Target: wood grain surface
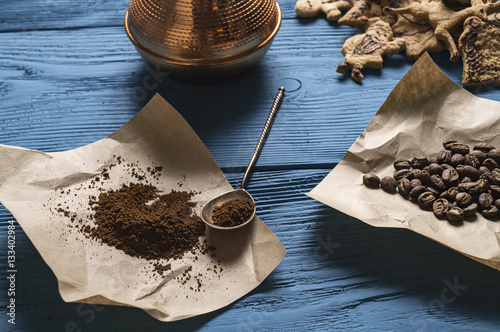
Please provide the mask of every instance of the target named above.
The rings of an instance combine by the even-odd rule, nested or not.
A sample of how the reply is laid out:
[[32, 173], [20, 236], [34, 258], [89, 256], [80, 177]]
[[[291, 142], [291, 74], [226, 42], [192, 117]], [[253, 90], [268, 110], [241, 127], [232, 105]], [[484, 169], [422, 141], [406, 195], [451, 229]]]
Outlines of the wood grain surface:
[[[334, 71], [343, 58], [340, 49], [345, 39], [360, 31], [328, 21], [323, 17], [301, 20], [294, 12], [294, 0], [279, 0], [283, 13], [282, 26], [269, 52], [255, 68], [230, 82], [206, 86], [187, 85], [154, 74], [140, 58], [124, 32], [123, 18], [129, 2], [113, 0], [96, 1], [42, 0], [0, 1], [0, 143], [50, 152], [76, 148], [106, 137], [134, 116], [155, 93], [159, 93], [181, 113], [203, 141], [233, 185], [238, 185], [265, 122], [273, 98], [279, 86], [285, 86], [287, 93], [248, 185], [258, 204], [258, 215], [278, 236], [287, 250], [284, 260], [257, 289], [231, 305], [216, 312], [173, 323], [160, 323], [139, 309], [66, 303], [60, 297], [56, 278], [18, 225], [16, 229], [16, 325], [7, 324], [7, 226], [14, 218], [2, 205], [0, 213], [0, 331], [306, 331], [492, 331], [500, 329], [500, 273], [407, 230], [374, 228], [314, 201], [303, 194], [320, 182], [336, 164], [364, 129], [390, 92], [413, 64], [400, 54], [386, 59], [382, 70], [364, 70], [365, 78], [361, 85]], [[434, 60], [453, 81], [460, 85], [462, 64], [449, 62], [447, 52], [432, 55]], [[481, 86], [468, 91], [480, 97], [500, 100], [499, 88]]]

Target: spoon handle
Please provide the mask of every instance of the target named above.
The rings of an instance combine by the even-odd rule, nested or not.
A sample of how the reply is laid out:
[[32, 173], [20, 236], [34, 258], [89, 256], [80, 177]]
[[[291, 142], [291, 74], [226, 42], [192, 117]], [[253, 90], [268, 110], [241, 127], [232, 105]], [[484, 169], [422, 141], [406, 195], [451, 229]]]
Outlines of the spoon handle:
[[268, 133], [282, 100], [284, 96], [285, 89], [284, 87], [280, 87], [277, 93], [272, 106], [266, 122], [252, 157], [243, 177], [240, 187], [243, 189], [247, 181], [248, 176], [258, 157], [262, 148], [264, 142], [267, 137]]

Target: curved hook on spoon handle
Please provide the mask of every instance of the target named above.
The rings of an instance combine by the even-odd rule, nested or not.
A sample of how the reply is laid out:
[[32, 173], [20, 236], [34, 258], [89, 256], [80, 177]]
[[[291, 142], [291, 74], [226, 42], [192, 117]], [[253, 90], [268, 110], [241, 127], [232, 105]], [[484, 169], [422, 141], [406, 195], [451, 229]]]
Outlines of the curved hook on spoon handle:
[[284, 96], [285, 89], [284, 87], [280, 87], [277, 93], [272, 106], [266, 122], [250, 162], [246, 170], [241, 183], [240, 188], [244, 188], [248, 178], [248, 176], [258, 157], [262, 148], [264, 142], [267, 137], [270, 128]]

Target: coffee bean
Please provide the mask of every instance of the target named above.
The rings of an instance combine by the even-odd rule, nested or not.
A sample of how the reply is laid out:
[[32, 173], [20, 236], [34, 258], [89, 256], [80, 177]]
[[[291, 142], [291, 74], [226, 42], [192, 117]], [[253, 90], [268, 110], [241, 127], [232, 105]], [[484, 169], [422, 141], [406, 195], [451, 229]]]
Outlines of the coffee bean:
[[433, 207], [432, 207], [434, 215], [439, 218], [442, 218], [446, 216], [446, 212], [448, 211], [449, 207], [449, 203], [446, 199], [442, 198], [439, 198], [433, 202]]
[[447, 139], [443, 141], [443, 147], [446, 149], [450, 150], [451, 146], [452, 145], [456, 143], [458, 141], [456, 140], [451, 139]]
[[496, 149], [491, 149], [487, 154], [487, 158], [491, 158], [492, 159], [496, 161], [494, 162], [500, 163], [500, 150]]
[[431, 175], [431, 182], [432, 186], [441, 192], [447, 189], [447, 187], [443, 180], [442, 180], [441, 176], [437, 175], [438, 174], [435, 174]]
[[488, 143], [484, 143], [482, 142], [475, 145], [474, 145], [473, 149], [476, 150], [480, 151], [484, 153], [486, 153], [495, 148], [494, 146]]
[[429, 164], [428, 159], [425, 157], [414, 157], [410, 162], [411, 167], [414, 168], [418, 169], [422, 169]]
[[481, 165], [487, 167], [490, 171], [494, 169], [499, 167], [499, 165], [494, 159], [490, 158], [486, 158]]
[[469, 154], [475, 156], [477, 158], [478, 158], [479, 161], [482, 165], [482, 163], [486, 158], [487, 157], [486, 153], [483, 152], [479, 150], [474, 150], [469, 153]]
[[431, 157], [428, 159], [429, 163], [430, 164], [435, 163], [439, 163], [437, 157]]
[[500, 209], [500, 199], [496, 199], [494, 203], [495, 206]]
[[427, 170], [431, 175], [436, 174], [440, 175], [442, 174], [444, 170], [442, 166], [436, 163], [432, 163], [431, 165], [430, 163]]
[[433, 204], [436, 199], [435, 195], [431, 192], [429, 191], [427, 191], [419, 195], [418, 200], [417, 199], [419, 206], [423, 209], [431, 209]]
[[471, 204], [472, 202], [472, 198], [470, 194], [464, 192], [460, 192], [456, 195], [455, 200], [460, 207], [465, 207]]
[[490, 187], [489, 189], [491, 193], [494, 198], [500, 198], [500, 185], [490, 185]]
[[469, 153], [470, 149], [468, 145], [457, 143], [452, 143], [450, 149], [453, 153], [458, 154], [465, 155]]
[[453, 168], [447, 168], [449, 169], [445, 169], [442, 174], [442, 178], [443, 182], [449, 187], [458, 184], [459, 176], [458, 172]]
[[448, 164], [442, 164], [440, 165], [444, 168], [442, 169], [455, 169], [454, 167]]
[[411, 168], [410, 163], [408, 160], [404, 159], [396, 159], [393, 164], [393, 165], [396, 170], [409, 169]]
[[481, 211], [481, 213], [485, 218], [492, 219], [496, 217], [497, 217], [498, 213], [499, 213], [499, 209], [494, 205], [492, 205], [489, 209], [485, 209]]
[[488, 181], [491, 183], [489, 184], [495, 184], [500, 185], [500, 169], [498, 168], [496, 168], [491, 171], [491, 173], [492, 181]]
[[403, 197], [407, 197], [409, 194], [412, 188], [411, 187], [411, 183], [409, 179], [407, 178], [402, 178], [398, 183], [398, 191]]
[[434, 194], [436, 198], [438, 198], [442, 192], [442, 191], [439, 190], [432, 186], [426, 186], [426, 191], [428, 191]]
[[451, 207], [446, 213], [446, 217], [449, 222], [452, 223], [459, 223], [463, 221], [464, 216], [463, 211], [461, 208], [457, 207]]
[[408, 178], [410, 176], [411, 172], [409, 169], [403, 169], [396, 171], [393, 176], [396, 181], [399, 182], [403, 177]]
[[423, 186], [417, 186], [412, 189], [409, 194], [409, 198], [414, 201], [417, 201], [419, 196], [426, 191], [426, 188]]
[[451, 160], [452, 154], [453, 153], [449, 150], [441, 150], [438, 155], [437, 160], [438, 158], [438, 163], [443, 164], [449, 164]]
[[494, 202], [494, 200], [491, 194], [487, 193], [482, 193], [481, 195], [480, 193], [478, 200], [478, 204], [481, 209], [489, 209]]
[[468, 154], [464, 156], [464, 163], [465, 165], [469, 165], [475, 168], [480, 169], [478, 168], [482, 165], [481, 164], [478, 158], [475, 156], [471, 154]]
[[414, 187], [420, 186], [422, 185], [422, 181], [419, 179], [415, 178], [410, 181], [411, 185], [411, 188], [416, 188]]
[[461, 154], [453, 154], [450, 161], [450, 165], [456, 167], [456, 166], [464, 163], [464, 156]]
[[478, 169], [473, 167], [469, 165], [465, 165], [461, 167], [459, 166], [458, 165], [456, 169], [459, 174], [463, 177], [467, 177], [471, 179], [473, 181], [477, 181], [479, 178], [481, 174]]
[[363, 175], [363, 182], [365, 186], [372, 188], [378, 188], [380, 183], [380, 180], [378, 176], [374, 174], [367, 174]]
[[486, 172], [482, 174], [481, 173], [480, 179], [484, 179], [488, 181], [490, 183], [495, 183], [495, 177], [491, 171], [487, 172]]
[[397, 183], [395, 179], [393, 177], [389, 176], [385, 176], [385, 177], [381, 179], [380, 184], [381, 188], [385, 191], [389, 193], [393, 194], [397, 192]]
[[475, 203], [473, 203], [463, 209], [464, 217], [465, 218], [473, 218], [476, 214], [478, 210], [478, 205]]
[[429, 173], [426, 171], [421, 171], [419, 179], [421, 180], [423, 184], [427, 186], [431, 185], [431, 181], [430, 177], [431, 177]]

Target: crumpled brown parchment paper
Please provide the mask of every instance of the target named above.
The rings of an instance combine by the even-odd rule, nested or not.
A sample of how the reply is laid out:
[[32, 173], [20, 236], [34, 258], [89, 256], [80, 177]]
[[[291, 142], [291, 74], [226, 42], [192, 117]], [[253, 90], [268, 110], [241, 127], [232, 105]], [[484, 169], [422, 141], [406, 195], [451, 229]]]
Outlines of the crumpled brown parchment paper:
[[[173, 189], [199, 192], [194, 196], [199, 214], [203, 204], [212, 197], [232, 188], [202, 142], [178, 112], [157, 94], [137, 115], [110, 136], [86, 146], [65, 152], [46, 153], [0, 144], [0, 201], [14, 216], [58, 279], [60, 294], [65, 301], [123, 305], [140, 308], [159, 320], [173, 321], [213, 311], [230, 304], [256, 287], [273, 271], [285, 255], [285, 250], [276, 235], [257, 218], [249, 225], [234, 231], [207, 230], [207, 243], [216, 247], [215, 256], [187, 254], [181, 259], [169, 261], [173, 268], [162, 276], [155, 272], [150, 261], [129, 256], [119, 250], [86, 237], [72, 226], [68, 217], [56, 212], [58, 205], [77, 214], [75, 219], [87, 216], [89, 195], [98, 195], [99, 191], [88, 184], [117, 161], [117, 156], [124, 162], [109, 169], [109, 181], [102, 185], [108, 189], [118, 189], [122, 183], [139, 182], [130, 173], [130, 168], [145, 169], [159, 165], [163, 167], [160, 178], [156, 180], [156, 186], [166, 194]], [[182, 275], [190, 267], [190, 273]]]
[[396, 158], [411, 158], [415, 156], [432, 156], [442, 149], [442, 143], [445, 139], [452, 138], [471, 146], [480, 142], [487, 142], [500, 147], [500, 103], [476, 97], [450, 80], [438, 67], [426, 52], [414, 65], [392, 91], [365, 130], [349, 149], [338, 165], [307, 195], [331, 207], [373, 226], [380, 227], [406, 228], [436, 241], [493, 268], [500, 270], [500, 223], [486, 219], [479, 214], [477, 220], [464, 222], [461, 226], [457, 227], [435, 217], [432, 212], [422, 210], [416, 205], [406, 200], [397, 194], [391, 195], [381, 190], [369, 189], [362, 184], [362, 175], [366, 173], [376, 173], [381, 177], [394, 174], [393, 163]]

